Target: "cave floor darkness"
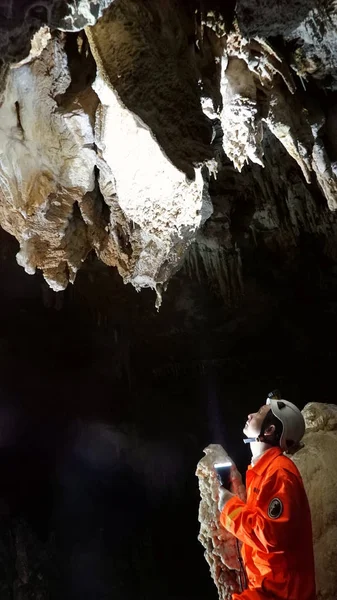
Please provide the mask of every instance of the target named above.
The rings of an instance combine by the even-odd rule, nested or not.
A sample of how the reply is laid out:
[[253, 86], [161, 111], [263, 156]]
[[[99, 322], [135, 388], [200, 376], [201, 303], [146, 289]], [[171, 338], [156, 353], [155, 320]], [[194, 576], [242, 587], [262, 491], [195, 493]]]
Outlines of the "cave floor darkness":
[[43, 585], [52, 599], [152, 598], [184, 600], [217, 597], [198, 539], [198, 492], [195, 468], [205, 446], [215, 441], [224, 445], [243, 472], [249, 457], [240, 437], [246, 414], [261, 404], [269, 391], [276, 387], [302, 408], [309, 401], [334, 402], [335, 387], [336, 339], [336, 267], [321, 262], [317, 248], [306, 245], [293, 272], [285, 273], [279, 264], [271, 268], [263, 259], [247, 261], [247, 292], [229, 312], [208, 284], [191, 281], [181, 272], [171, 282], [159, 315], [155, 311], [153, 293], [146, 291], [139, 294], [122, 283], [114, 271], [89, 264], [78, 277], [74, 287], [58, 296], [47, 290], [40, 276], [27, 276], [15, 263], [16, 242], [2, 232], [0, 269], [1, 291], [1, 378], [0, 433], [2, 531], [0, 561], [3, 600], [16, 575], [13, 541], [18, 525], [29, 530], [33, 541], [26, 544], [30, 586]]

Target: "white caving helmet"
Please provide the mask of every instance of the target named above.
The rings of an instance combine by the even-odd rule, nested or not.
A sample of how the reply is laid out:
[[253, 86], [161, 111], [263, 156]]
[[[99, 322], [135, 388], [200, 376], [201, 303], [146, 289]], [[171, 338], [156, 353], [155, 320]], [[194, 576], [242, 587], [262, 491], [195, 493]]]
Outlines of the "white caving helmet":
[[305, 432], [305, 422], [301, 411], [292, 403], [283, 399], [277, 399], [268, 397], [265, 404], [269, 405], [274, 416], [281, 421], [283, 428], [279, 443], [282, 450], [285, 451], [289, 449], [300, 442]]

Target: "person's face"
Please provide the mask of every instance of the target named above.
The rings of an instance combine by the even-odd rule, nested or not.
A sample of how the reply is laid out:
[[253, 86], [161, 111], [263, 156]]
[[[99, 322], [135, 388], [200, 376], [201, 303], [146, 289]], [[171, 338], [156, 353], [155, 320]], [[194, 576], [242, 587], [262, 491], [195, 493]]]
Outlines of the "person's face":
[[264, 404], [256, 413], [249, 414], [246, 423], [244, 427], [243, 432], [247, 437], [258, 437], [261, 431], [262, 424], [266, 415], [270, 409], [269, 405]]

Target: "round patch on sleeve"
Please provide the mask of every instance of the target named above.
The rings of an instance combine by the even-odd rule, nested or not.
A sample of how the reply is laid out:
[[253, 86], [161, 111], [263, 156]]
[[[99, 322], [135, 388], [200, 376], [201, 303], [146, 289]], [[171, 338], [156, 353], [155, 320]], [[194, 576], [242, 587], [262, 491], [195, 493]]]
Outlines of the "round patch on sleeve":
[[283, 505], [280, 499], [279, 498], [275, 498], [271, 500], [271, 501], [268, 508], [268, 516], [273, 519], [279, 518], [281, 515], [283, 511]]

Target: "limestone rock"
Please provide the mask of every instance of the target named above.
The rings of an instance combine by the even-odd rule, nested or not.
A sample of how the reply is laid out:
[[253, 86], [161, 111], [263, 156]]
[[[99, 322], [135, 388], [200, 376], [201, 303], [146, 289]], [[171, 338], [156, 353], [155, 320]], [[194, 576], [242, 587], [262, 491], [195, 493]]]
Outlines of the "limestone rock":
[[88, 25], [93, 25], [102, 14], [104, 9], [114, 0], [16, 0], [2, 0], [0, 7], [0, 42], [1, 60], [5, 63], [11, 63], [20, 61], [28, 55], [31, 39], [37, 31], [46, 26], [53, 29], [58, 28], [64, 31], [77, 31]]
[[337, 597], [337, 575], [336, 571], [337, 555], [337, 464], [336, 460], [337, 452], [337, 406], [332, 404], [310, 403], [304, 408], [303, 413], [306, 424], [306, 433], [303, 439], [304, 447], [294, 454], [292, 458], [300, 471], [304, 482], [311, 509], [313, 528], [316, 580], [317, 594], [317, 600], [332, 600]]
[[97, 20], [101, 17], [104, 11], [114, 0], [79, 0], [71, 2], [65, 2], [56, 4], [53, 11], [51, 12], [50, 25], [64, 31], [78, 31], [82, 29], [86, 26], [91, 26], [95, 24]]
[[[297, 46], [293, 56], [293, 60], [294, 68], [300, 76], [307, 80], [309, 75], [315, 79], [319, 84], [332, 90], [337, 90], [337, 77], [336, 73], [337, 61], [337, 41], [336, 37], [337, 15], [336, 4], [335, 0], [327, 0], [318, 5], [312, 2], [307, 3], [308, 12], [298, 26], [288, 34], [287, 38], [295, 42]], [[302, 40], [302, 44], [298, 44], [298, 40]]]
[[[284, 146], [289, 154], [299, 165], [307, 182], [311, 182], [313, 171], [331, 210], [336, 210], [337, 176], [336, 164], [331, 162], [324, 140], [325, 118], [321, 116], [318, 124], [314, 105], [304, 104], [288, 65], [279, 53], [259, 33], [264, 30], [262, 24], [258, 25], [254, 36], [247, 40], [244, 34], [248, 9], [243, 8], [244, 2], [238, 3], [237, 12], [241, 18], [222, 44], [223, 51], [221, 77], [222, 110], [221, 115], [224, 151], [239, 171], [249, 160], [263, 166], [265, 149], [263, 141], [263, 122]], [[329, 86], [334, 86], [333, 79], [337, 64], [334, 35], [332, 33], [333, 25], [337, 19], [337, 12], [335, 3], [329, 3], [321, 14], [315, 9], [309, 12], [301, 26], [296, 28], [289, 39], [301, 38], [305, 43], [294, 52], [291, 66], [297, 72], [303, 83], [309, 74], [323, 82], [330, 81]], [[284, 15], [283, 27], [288, 31], [287, 15]], [[206, 23], [212, 30], [216, 29], [211, 23]], [[266, 11], [276, 9], [270, 5]], [[304, 17], [307, 12], [302, 5]], [[301, 55], [303, 64], [299, 67], [300, 59]], [[317, 24], [321, 24], [320, 32]]]
[[[175, 39], [166, 51], [168, 66], [162, 71], [163, 59], [154, 53], [151, 44], [162, 40], [152, 36], [151, 22], [164, 18], [155, 2], [145, 8], [131, 2], [121, 1], [115, 11], [113, 5], [96, 26], [87, 31], [98, 66], [98, 73], [93, 87], [80, 80], [81, 63], [75, 56], [89, 52], [82, 37], [77, 37], [77, 48], [69, 36], [53, 34], [45, 27], [35, 35], [29, 56], [10, 70], [1, 112], [6, 121], [2, 131], [0, 173], [2, 196], [0, 212], [0, 224], [20, 241], [19, 263], [31, 274], [39, 267], [54, 291], [64, 289], [69, 281], [73, 282], [79, 266], [92, 248], [106, 264], [117, 266], [125, 282], [130, 282], [138, 289], [149, 286], [156, 289], [159, 304], [162, 288], [181, 264], [186, 250], [195, 238], [197, 231], [213, 211], [208, 191], [209, 169], [216, 169], [211, 148], [212, 126], [202, 112], [196, 77], [190, 77], [190, 104], [172, 104], [173, 114], [165, 114], [161, 93], [168, 99], [174, 84], [184, 87], [181, 77], [186, 71], [185, 61], [178, 64], [169, 55], [175, 47]], [[129, 86], [128, 79], [134, 76], [134, 61], [144, 73], [139, 86]], [[178, 49], [188, 52], [188, 42], [183, 36]], [[173, 5], [168, 4], [168, 15], [178, 21]], [[86, 2], [80, 2], [75, 10], [85, 12]], [[136, 99], [140, 103], [137, 114], [132, 110]], [[178, 134], [186, 133], [184, 143], [178, 138]], [[168, 43], [172, 31], [167, 30]], [[157, 71], [156, 84], [152, 78]], [[157, 135], [164, 148], [158, 144]]]
[[[198, 538], [205, 549], [205, 557], [210, 569], [211, 575], [217, 587], [220, 600], [230, 600], [233, 592], [240, 592], [240, 563], [238, 557], [238, 546], [235, 538], [221, 526], [219, 520], [220, 514], [217, 507], [219, 485], [213, 466], [215, 462], [232, 461], [220, 445], [211, 444], [204, 451], [206, 456], [198, 463], [196, 474], [198, 478], [201, 498], [199, 509], [200, 532]], [[231, 491], [244, 500], [246, 499], [245, 489], [240, 475], [234, 463], [231, 470]]]
[[[187, 247], [194, 238], [198, 228], [211, 214], [212, 208], [201, 169], [196, 169], [194, 181], [187, 181], [183, 173], [171, 164], [156, 143], [147, 127], [138, 122], [130, 112], [120, 104], [118, 97], [99, 77], [95, 83], [94, 88], [101, 101], [97, 121], [96, 142], [115, 182], [115, 187], [121, 214], [123, 214], [128, 233], [128, 243], [130, 247], [130, 257], [124, 277], [125, 282], [131, 282], [136, 288], [149, 287], [156, 289], [158, 285], [166, 283], [172, 272], [178, 268], [183, 258]], [[110, 220], [110, 229], [112, 236], [116, 230], [113, 220]], [[104, 196], [105, 186], [100, 188]]]
[[249, 70], [245, 62], [237, 57], [230, 57], [223, 75], [221, 88], [223, 100], [223, 108], [221, 116], [224, 139], [224, 149], [227, 156], [231, 159], [240, 172], [249, 158], [253, 162], [263, 166], [262, 157], [262, 124], [258, 114], [257, 99], [257, 93], [253, 75]]
[[89, 116], [85, 107], [85, 95], [79, 95], [74, 106], [69, 111], [58, 108], [57, 97], [65, 93], [71, 81], [63, 39], [57, 36], [51, 39], [39, 58], [10, 71], [4, 99], [1, 109], [2, 122], [0, 133], [0, 220], [2, 227], [17, 237], [20, 244], [18, 261], [28, 273], [34, 273], [37, 267], [42, 269], [46, 280], [54, 290], [64, 289], [69, 281], [74, 279], [77, 270], [90, 249], [84, 224], [77, 211], [76, 206], [85, 194], [94, 188], [94, 171], [96, 156], [93, 146], [94, 140]]
[[[256, 230], [265, 232], [268, 247], [295, 248], [302, 228], [324, 238], [327, 249], [336, 230], [335, 219], [322, 208], [320, 193], [331, 213], [337, 206], [336, 104], [330, 93], [335, 89], [336, 60], [334, 30], [337, 17], [336, 2], [326, 0], [318, 11], [314, 1], [297, 0], [290, 6], [263, 0], [228, 2], [225, 8], [216, 0], [187, 3], [126, 0], [61, 0], [34, 2], [27, 0], [0, 8], [0, 37], [2, 86], [0, 96], [0, 224], [20, 242], [18, 261], [30, 274], [39, 268], [55, 291], [65, 288], [92, 249], [105, 264], [116, 266], [125, 283], [130, 282], [138, 289], [148, 286], [157, 290], [158, 302], [172, 275], [185, 263], [191, 276], [208, 270], [228, 304], [244, 291], [240, 251], [230, 214], [236, 212], [236, 221], [245, 222], [236, 209], [237, 189], [252, 217], [249, 227], [257, 244]], [[215, 180], [236, 180], [233, 189], [224, 195]], [[228, 169], [228, 157], [241, 174], [239, 179]], [[284, 161], [280, 143], [292, 159]], [[70, 33], [86, 27], [86, 33]]]
[[139, 125], [150, 129], [154, 138], [170, 161], [190, 179], [194, 179], [195, 167], [200, 166], [207, 160], [213, 159], [214, 151], [211, 145], [213, 133], [212, 123], [203, 113], [201, 106], [201, 95], [198, 69], [195, 60], [194, 40], [195, 35], [194, 12], [186, 9], [177, 2], [168, 0], [160, 6], [156, 0], [140, 3], [135, 0], [119, 0], [113, 3], [94, 27], [86, 29], [100, 75], [110, 88], [114, 89], [123, 104], [134, 116]]
[[[191, 121], [191, 112], [187, 113], [187, 106], [176, 104], [171, 120], [169, 113], [161, 112], [161, 97], [170, 98], [171, 92], [167, 85], [179, 82], [179, 71], [185, 68], [172, 62], [168, 52], [163, 63], [150, 49], [151, 21], [165, 19], [154, 2], [143, 8], [133, 2], [121, 1], [109, 9], [95, 27], [86, 30], [99, 69], [94, 88], [101, 102], [96, 115], [96, 141], [102, 161], [103, 178], [99, 176], [100, 189], [106, 202], [111, 205], [111, 194], [106, 195], [106, 175], [115, 188], [114, 205], [118, 204], [119, 219], [123, 221], [123, 240], [127, 239], [128, 250], [117, 264], [125, 282], [131, 282], [136, 288], [149, 287], [156, 289], [160, 299], [161, 289], [171, 275], [182, 263], [186, 250], [195, 237], [197, 231], [211, 214], [212, 207], [207, 188], [208, 167], [201, 168], [200, 159], [210, 157], [211, 128], [202, 114], [200, 100], [191, 106], [195, 119], [209, 131], [208, 145], [187, 132], [180, 148], [176, 147], [176, 128], [181, 126], [183, 134], [187, 121]], [[130, 85], [138, 70], [144, 74], [141, 81], [137, 75], [138, 87]], [[113, 216], [109, 226], [111, 235], [117, 239]], [[149, 73], [156, 81], [157, 93], [151, 90], [153, 83], [149, 78]], [[176, 18], [169, 3], [166, 8], [172, 19]], [[154, 47], [161, 40], [154, 35], [151, 40]], [[137, 101], [137, 115], [132, 111]], [[170, 31], [166, 30], [169, 42]], [[160, 139], [163, 149], [157, 144]]]

